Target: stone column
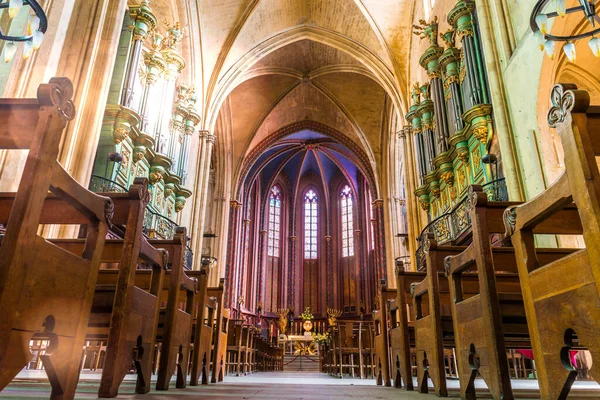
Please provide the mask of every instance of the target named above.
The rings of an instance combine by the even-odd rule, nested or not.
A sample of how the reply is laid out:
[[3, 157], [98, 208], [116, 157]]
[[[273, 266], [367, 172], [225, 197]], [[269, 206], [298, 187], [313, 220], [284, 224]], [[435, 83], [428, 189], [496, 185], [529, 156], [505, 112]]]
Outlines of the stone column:
[[375, 262], [377, 282], [381, 282], [381, 280], [387, 280], [386, 265], [385, 238], [383, 201], [381, 198], [373, 201], [372, 205], [373, 207], [373, 214], [374, 232], [376, 252]]
[[[296, 299], [295, 295], [296, 291], [296, 276], [297, 254], [297, 238], [295, 235], [289, 236], [289, 247], [290, 251], [288, 272], [288, 276], [287, 301], [287, 308], [294, 308], [295, 311], [298, 312], [298, 308], [296, 306]], [[298, 315], [297, 313], [294, 314]]]
[[325, 302], [326, 308], [334, 306], [332, 297], [333, 291], [333, 256], [331, 239], [332, 239], [331, 235], [325, 235], [325, 246], [326, 268], [326, 289]]
[[[204, 169], [207, 146], [207, 138], [210, 133], [205, 130], [199, 130], [198, 134], [199, 138], [197, 160], [197, 168], [194, 185], [194, 195], [192, 215], [190, 227], [192, 232], [191, 241], [190, 245], [194, 252], [201, 251], [202, 247], [203, 231], [199, 231], [199, 227], [202, 223], [205, 210], [202, 207], [202, 201], [204, 194], [200, 189], [204, 180]], [[195, 270], [198, 266], [198, 265], [195, 260], [194, 265]]]
[[[88, 1], [81, 3], [80, 8], [71, 20], [67, 38], [56, 75], [69, 77], [73, 82], [75, 90], [75, 105], [77, 113], [75, 119], [69, 123], [67, 131], [63, 137], [63, 145], [58, 159], [68, 172], [81, 184], [86, 185], [89, 181], [93, 167], [94, 158], [89, 156], [96, 153], [103, 118], [116, 57], [115, 49], [118, 45], [128, 2], [121, 0], [110, 0], [108, 1]], [[90, 21], [90, 15], [98, 16], [96, 20]]]
[[[242, 297], [246, 298], [246, 289], [248, 285], [252, 285], [252, 282], [248, 282], [247, 276], [250, 260], [247, 256], [249, 255], [249, 240], [251, 220], [247, 218], [243, 218], [242, 235], [240, 245], [241, 249], [239, 253], [240, 276], [239, 279], [237, 298]], [[251, 306], [251, 299], [247, 299], [245, 304], [249, 307]], [[251, 202], [248, 200], [245, 207], [250, 207]]]
[[[268, 242], [267, 235], [268, 231], [262, 228], [259, 232], [259, 243], [258, 247], [259, 251], [258, 263], [256, 297], [256, 304], [261, 303], [266, 304], [266, 300], [263, 295], [263, 288], [266, 288], [266, 283], [265, 281], [266, 275], [265, 271], [267, 267], [268, 254], [267, 253], [267, 246]], [[280, 260], [282, 255], [280, 251]], [[265, 312], [271, 310], [264, 310]]]
[[479, 28], [481, 35], [482, 49], [486, 56], [485, 62], [494, 113], [495, 125], [502, 158], [503, 170], [506, 177], [507, 187], [511, 201], [524, 201], [523, 181], [517, 155], [514, 133], [510, 120], [510, 114], [507, 102], [507, 96], [503, 81], [503, 73], [496, 44], [497, 39], [493, 32], [492, 23], [493, 17], [490, 12], [489, 0], [476, 0], [478, 15]]
[[[410, 165], [411, 161], [407, 156], [405, 159], [408, 164], [406, 167], [405, 181], [406, 189], [409, 199], [406, 203], [407, 210], [408, 240], [408, 251], [411, 258], [411, 266], [416, 266], [415, 252], [416, 250], [416, 239], [420, 233], [419, 224], [419, 210], [417, 204], [413, 199], [417, 197], [412, 195], [416, 189], [414, 186], [414, 179], [410, 179], [409, 173], [412, 169]], [[403, 144], [405, 155], [409, 155], [411, 153], [409, 150], [408, 137], [411, 132], [411, 126], [406, 126], [399, 132], [399, 136]]]
[[215, 136], [207, 132], [205, 135], [205, 141], [203, 155], [202, 175], [202, 180], [195, 190], [201, 193], [200, 211], [201, 216], [198, 220], [198, 224], [196, 226], [196, 230], [199, 234], [198, 240], [200, 250], [202, 247], [203, 235], [205, 223], [206, 206], [208, 199], [207, 193], [210, 174], [211, 157], [212, 151], [216, 138]]
[[241, 209], [242, 203], [236, 200], [230, 201], [229, 230], [227, 248], [227, 259], [225, 275], [225, 289], [223, 307], [229, 308], [233, 307], [235, 302], [236, 284], [235, 280], [237, 275], [235, 269], [236, 261], [239, 255], [236, 253], [237, 245], [240, 236], [239, 231], [241, 219]]

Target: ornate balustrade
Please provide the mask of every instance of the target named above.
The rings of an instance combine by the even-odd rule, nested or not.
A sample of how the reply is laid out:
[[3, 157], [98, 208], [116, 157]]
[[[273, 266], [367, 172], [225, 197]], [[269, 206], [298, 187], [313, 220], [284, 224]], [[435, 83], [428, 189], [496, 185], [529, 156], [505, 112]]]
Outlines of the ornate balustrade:
[[129, 190], [122, 185], [116, 182], [104, 177], [96, 175], [92, 175], [89, 186], [89, 190], [96, 193], [127, 193]]
[[[417, 239], [420, 244], [416, 252], [417, 268], [419, 271], [423, 267], [424, 251], [422, 244], [428, 234], [433, 234], [436, 241], [440, 244], [452, 243], [458, 239], [470, 229], [471, 223], [466, 207], [467, 196], [464, 196], [450, 211], [439, 216], [429, 223], [423, 230]], [[505, 179], [503, 178], [488, 183], [482, 186], [483, 190], [487, 193], [489, 201], [508, 201], [508, 194]]]
[[[143, 232], [146, 237], [150, 238], [171, 239], [174, 237], [176, 229], [179, 224], [162, 215], [150, 206], [146, 207], [143, 228]], [[96, 175], [92, 175], [89, 186], [89, 190], [98, 193], [128, 193], [127, 188], [117, 182], [101, 176]], [[193, 252], [188, 245], [186, 249], [184, 267], [191, 270], [193, 263]]]

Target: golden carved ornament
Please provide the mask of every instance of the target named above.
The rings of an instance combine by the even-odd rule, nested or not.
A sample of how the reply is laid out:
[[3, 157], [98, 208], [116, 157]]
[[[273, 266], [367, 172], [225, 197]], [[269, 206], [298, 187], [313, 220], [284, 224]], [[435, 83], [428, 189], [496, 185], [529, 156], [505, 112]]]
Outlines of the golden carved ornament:
[[138, 149], [134, 149], [134, 151], [132, 159], [134, 164], [138, 162], [144, 158], [145, 154], [145, 152]]
[[328, 318], [328, 322], [331, 327], [333, 327], [337, 325], [337, 318], [338, 318], [342, 315], [342, 311], [331, 308], [328, 308], [327, 311]]
[[489, 131], [487, 127], [488, 126], [483, 125], [482, 126], [478, 126], [473, 128], [473, 134], [483, 145], [487, 145], [488, 139], [488, 135]]
[[128, 137], [131, 130], [123, 127], [119, 127], [114, 129], [113, 133], [113, 137], [116, 144], [120, 143]]
[[163, 176], [160, 172], [156, 171], [152, 172], [150, 172], [149, 177], [150, 181], [153, 185], [158, 183], [162, 181], [163, 180]]
[[466, 150], [462, 150], [458, 152], [458, 157], [464, 164], [468, 164], [469, 158], [469, 152]]
[[460, 168], [458, 172], [458, 180], [459, 186], [460, 188], [464, 187], [466, 180], [466, 178], [464, 168]]
[[450, 75], [446, 77], [445, 84], [449, 85], [454, 83], [455, 84], [460, 84], [458, 75]]
[[474, 166], [477, 170], [481, 169], [481, 155], [480, 150], [481, 149], [477, 148], [473, 151], [473, 162]]
[[288, 322], [287, 318], [288, 312], [289, 314], [289, 309], [285, 308], [287, 309], [278, 309], [277, 308], [276, 313], [279, 317], [279, 326], [280, 332], [281, 334], [285, 334]]
[[439, 70], [433, 70], [428, 72], [428, 75], [430, 79], [439, 79], [441, 77], [440, 72]]
[[421, 207], [424, 211], [428, 211], [429, 209], [429, 205], [430, 205], [428, 200], [423, 199], [419, 199], [419, 203]]
[[440, 189], [438, 188], [433, 188], [431, 191], [431, 195], [435, 198], [439, 198], [440, 196]]
[[457, 198], [457, 192], [456, 187], [452, 186], [449, 191], [450, 198], [453, 203]]
[[457, 32], [457, 33], [459, 40], [462, 40], [465, 36], [472, 37], [474, 36], [473, 30], [472, 28], [468, 28]]
[[454, 185], [454, 174], [452, 171], [448, 171], [444, 173], [441, 176], [442, 181], [444, 181], [447, 185], [452, 186]]

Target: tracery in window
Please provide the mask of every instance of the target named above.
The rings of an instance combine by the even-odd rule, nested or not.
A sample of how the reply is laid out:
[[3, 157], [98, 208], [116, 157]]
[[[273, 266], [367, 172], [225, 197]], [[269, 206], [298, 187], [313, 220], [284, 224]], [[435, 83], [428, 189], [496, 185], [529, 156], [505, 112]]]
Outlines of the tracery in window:
[[277, 186], [273, 186], [269, 198], [269, 215], [268, 238], [268, 255], [274, 257], [279, 257], [280, 253], [280, 236], [281, 202], [281, 194], [279, 189]]
[[317, 259], [317, 211], [318, 199], [316, 193], [311, 189], [306, 193], [304, 201], [305, 203], [305, 226], [304, 249], [304, 259]]
[[346, 184], [341, 193], [341, 209], [342, 231], [342, 257], [354, 256], [353, 215], [353, 203], [352, 192], [349, 186]]

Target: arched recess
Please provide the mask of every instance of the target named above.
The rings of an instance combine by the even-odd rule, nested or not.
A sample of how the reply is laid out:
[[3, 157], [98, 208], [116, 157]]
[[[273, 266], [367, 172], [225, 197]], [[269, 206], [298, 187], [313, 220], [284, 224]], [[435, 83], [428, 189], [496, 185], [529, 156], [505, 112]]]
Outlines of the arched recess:
[[364, 151], [356, 144], [350, 140], [343, 134], [335, 129], [325, 125], [311, 121], [301, 121], [283, 127], [268, 137], [252, 149], [252, 150], [244, 160], [240, 172], [235, 180], [237, 183], [234, 191], [236, 198], [241, 198], [244, 184], [252, 167], [256, 162], [262, 153], [287, 136], [306, 130], [312, 131], [326, 136], [338, 142], [348, 149], [352, 157], [360, 171], [366, 178], [369, 184], [373, 189], [375, 198], [380, 194], [378, 183], [368, 158]]

